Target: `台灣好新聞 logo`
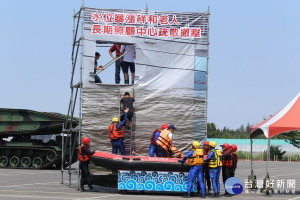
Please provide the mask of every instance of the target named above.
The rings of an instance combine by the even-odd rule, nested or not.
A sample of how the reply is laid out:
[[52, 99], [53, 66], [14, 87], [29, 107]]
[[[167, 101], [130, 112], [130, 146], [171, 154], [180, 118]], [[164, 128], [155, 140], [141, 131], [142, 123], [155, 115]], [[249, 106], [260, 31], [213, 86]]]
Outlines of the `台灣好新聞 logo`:
[[238, 178], [232, 177], [230, 178], [228, 178], [225, 183], [225, 190], [230, 194], [238, 194], [242, 193], [243, 189], [243, 187], [241, 182]]

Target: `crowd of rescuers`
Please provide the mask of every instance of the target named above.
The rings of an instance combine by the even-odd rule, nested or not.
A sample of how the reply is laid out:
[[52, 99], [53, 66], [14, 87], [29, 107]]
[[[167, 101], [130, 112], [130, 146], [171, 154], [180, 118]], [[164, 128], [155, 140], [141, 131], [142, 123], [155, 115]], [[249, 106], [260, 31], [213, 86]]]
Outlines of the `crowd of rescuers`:
[[[215, 141], [205, 141], [202, 147], [200, 147], [200, 143], [197, 141], [193, 141], [191, 147], [192, 148], [187, 155], [183, 157], [180, 153], [173, 156], [183, 158], [179, 161], [182, 163], [186, 163], [191, 166], [188, 177], [189, 179], [188, 181], [187, 192], [181, 197], [186, 198], [190, 198], [191, 191], [195, 178], [197, 178], [198, 188], [198, 193], [202, 192], [201, 193], [201, 197], [204, 198], [208, 195], [212, 195], [216, 197], [220, 196], [220, 184], [219, 180], [221, 169], [222, 171], [222, 175], [225, 192], [224, 196], [229, 197], [233, 196], [227, 192], [225, 188], [225, 183], [227, 179], [234, 177], [236, 168], [237, 168], [238, 157], [236, 153], [238, 147], [234, 144], [230, 145], [226, 143], [220, 146], [222, 147], [222, 151], [216, 148], [217, 145]], [[81, 175], [80, 186], [82, 192], [88, 191], [84, 187], [84, 181], [86, 181], [91, 192], [99, 192], [91, 185], [90, 174], [88, 167], [92, 155], [96, 152], [89, 149], [90, 143], [90, 139], [86, 137], [82, 139], [82, 144], [79, 149], [79, 155]], [[170, 133], [175, 127], [170, 127], [163, 126], [161, 132], [168, 129]], [[128, 107], [125, 111], [125, 119], [127, 118], [127, 114], [129, 110]], [[121, 145], [118, 141], [115, 145]], [[164, 155], [161, 151], [159, 155]], [[125, 156], [125, 148], [123, 154]], [[117, 125], [116, 122], [112, 124]], [[172, 151], [169, 148], [168, 151]], [[122, 151], [120, 148], [121, 153], [122, 155]], [[213, 191], [211, 188], [212, 185]], [[99, 150], [95, 151], [98, 152]]]
[[[227, 143], [220, 145], [222, 147], [222, 151], [216, 148], [217, 145], [215, 141], [205, 141], [200, 149], [200, 143], [197, 141], [193, 141], [191, 150], [184, 158], [173, 144], [173, 135], [177, 129], [174, 125], [163, 124], [160, 129], [154, 130], [151, 136], [149, 151], [149, 157], [155, 157], [153, 156], [168, 158], [183, 158], [179, 161], [182, 163], [186, 163], [191, 166], [188, 176], [189, 180], [186, 194], [182, 197], [189, 199], [194, 180], [197, 176], [199, 188], [198, 191], [201, 195], [202, 199], [207, 195], [212, 195], [217, 198], [220, 194], [220, 184], [219, 180], [221, 171], [222, 169], [222, 175], [224, 187], [227, 179], [234, 176], [237, 167], [238, 157], [236, 153], [238, 147], [234, 144], [230, 145]], [[125, 137], [124, 130], [125, 132], [125, 125], [128, 118], [128, 127], [130, 128], [132, 123], [132, 119], [134, 111], [133, 104], [135, 100], [131, 94], [126, 91], [119, 101], [124, 104], [123, 105], [124, 112], [122, 114], [121, 119], [121, 123], [117, 117], [112, 118], [112, 124], [108, 127], [108, 131], [112, 146], [112, 154], [118, 154], [118, 150], [121, 155], [125, 155], [125, 146], [123, 141]], [[79, 149], [79, 155], [81, 175], [81, 182], [80, 180], [81, 191], [86, 191], [84, 188], [84, 181], [86, 180], [90, 191], [97, 191], [91, 186], [90, 175], [88, 167], [92, 155], [96, 152], [89, 149], [90, 143], [90, 138], [83, 138], [82, 145]], [[224, 196], [233, 196], [225, 190]]]
[[[109, 53], [111, 57], [115, 60], [115, 84], [120, 84], [120, 74], [121, 68], [124, 75], [124, 82], [125, 84], [129, 84], [129, 76], [128, 72], [130, 69], [131, 75], [131, 84], [134, 84], [135, 78], [135, 64], [134, 60], [136, 59], [136, 50], [134, 45], [127, 45], [113, 44], [109, 50]], [[95, 52], [94, 66], [95, 82], [96, 83], [102, 83], [100, 77], [96, 74], [98, 70], [102, 71], [104, 70], [103, 66], [98, 66], [98, 61], [101, 55], [97, 52]], [[118, 57], [122, 56], [124, 53], [124, 56], [118, 59]], [[113, 52], [115, 52], [115, 55], [113, 55]]]

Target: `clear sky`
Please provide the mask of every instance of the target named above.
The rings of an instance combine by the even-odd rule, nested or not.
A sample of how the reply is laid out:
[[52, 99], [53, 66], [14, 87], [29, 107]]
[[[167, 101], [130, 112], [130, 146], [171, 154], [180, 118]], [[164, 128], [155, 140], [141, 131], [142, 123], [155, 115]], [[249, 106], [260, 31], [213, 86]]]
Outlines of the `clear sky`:
[[[234, 129], [249, 123], [254, 125], [270, 115], [275, 113], [288, 103], [295, 96], [300, 92], [300, 1], [296, 0], [281, 1], [275, 0], [237, 0], [223, 1], [187, 0], [183, 1], [165, 0], [130, 0], [126, 1], [122, 0], [107, 1], [101, 0], [85, 0], [85, 6], [100, 8], [145, 9], [147, 1], [149, 10], [198, 12], [207, 11], [210, 6], [210, 37], [208, 99], [208, 122], [214, 122], [218, 128], [228, 127]], [[49, 1], [27, 0], [11, 0], [9, 1], [1, 1], [0, 12], [0, 80], [1, 90], [0, 107], [7, 108], [20, 108], [51, 112], [67, 113], [70, 96], [71, 58], [73, 20], [72, 16], [74, 9], [79, 10], [82, 0], [55, 0]], [[111, 78], [103, 79], [103, 82], [113, 82], [113, 69], [108, 69], [107, 74], [111, 73]]]

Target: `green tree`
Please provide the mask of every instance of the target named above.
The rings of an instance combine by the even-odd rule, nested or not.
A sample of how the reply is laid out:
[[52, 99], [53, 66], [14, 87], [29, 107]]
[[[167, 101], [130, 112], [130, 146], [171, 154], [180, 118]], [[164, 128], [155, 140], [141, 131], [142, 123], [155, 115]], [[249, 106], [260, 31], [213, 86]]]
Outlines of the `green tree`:
[[287, 142], [298, 148], [300, 148], [300, 132], [298, 131], [293, 131], [289, 132], [283, 133], [274, 137], [274, 138], [279, 139], [283, 139]]

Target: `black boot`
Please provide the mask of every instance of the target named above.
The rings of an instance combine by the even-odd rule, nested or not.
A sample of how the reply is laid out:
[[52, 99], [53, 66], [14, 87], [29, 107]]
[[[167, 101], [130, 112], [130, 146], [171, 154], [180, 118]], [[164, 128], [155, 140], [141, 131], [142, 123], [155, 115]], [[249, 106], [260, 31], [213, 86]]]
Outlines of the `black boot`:
[[129, 80], [125, 80], [125, 84], [129, 84]]
[[183, 198], [190, 198], [190, 194], [187, 194], [186, 192], [186, 194], [181, 197]]

